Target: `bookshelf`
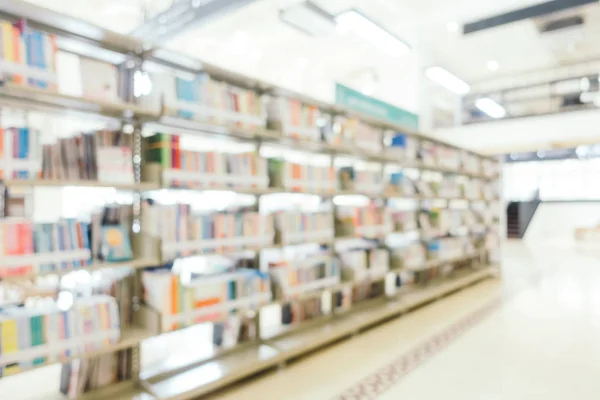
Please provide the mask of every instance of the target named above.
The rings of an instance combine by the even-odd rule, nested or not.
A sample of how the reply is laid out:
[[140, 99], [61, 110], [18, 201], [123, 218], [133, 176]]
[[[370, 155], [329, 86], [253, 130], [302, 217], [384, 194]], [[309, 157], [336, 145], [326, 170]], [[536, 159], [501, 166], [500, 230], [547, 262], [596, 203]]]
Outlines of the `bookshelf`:
[[[112, 387], [74, 396], [78, 398], [101, 398], [102, 392], [125, 398], [140, 391], [161, 399], [187, 399], [207, 394], [259, 371], [279, 366], [294, 358], [345, 337], [496, 274], [497, 246], [493, 240], [498, 218], [491, 210], [499, 205], [499, 169], [497, 161], [442, 143], [382, 120], [314, 100], [262, 83], [240, 82], [238, 76], [210, 67], [217, 80], [204, 81], [209, 101], [178, 98], [168, 86], [173, 78], [157, 77], [158, 98], [138, 98], [135, 102], [89, 99], [6, 82], [0, 85], [0, 106], [66, 116], [80, 115], [114, 122], [131, 136], [132, 179], [128, 184], [79, 179], [10, 178], [1, 182], [8, 189], [83, 187], [110, 188], [131, 193], [134, 231], [130, 232], [134, 258], [126, 261], [108, 262], [94, 260], [85, 266], [43, 271], [38, 265], [91, 258], [87, 250], [0, 256], [2, 269], [31, 264], [31, 271], [21, 276], [7, 276], [0, 284], [55, 276], [62, 277], [80, 270], [100, 273], [128, 269], [135, 280], [129, 306], [133, 321], [121, 327], [118, 341], [101, 350], [74, 354], [60, 362], [92, 358], [131, 348], [130, 378]], [[141, 373], [141, 344], [144, 340], [204, 322], [219, 322], [234, 315], [244, 320], [248, 314], [253, 334], [229, 348], [159, 373]], [[181, 221], [170, 226], [169, 218], [145, 219], [144, 201], [162, 191], [174, 196], [189, 192], [193, 195], [217, 191], [253, 196], [253, 205], [230, 207], [240, 213], [256, 213], [267, 226], [250, 235], [232, 218], [231, 226], [219, 233], [194, 225], [202, 235], [191, 234]], [[199, 273], [187, 285], [226, 285], [237, 292], [214, 303], [198, 298], [199, 306], [166, 310], [151, 306], [144, 296], [143, 278], [162, 265], [183, 259], [251, 252], [244, 262], [215, 275]], [[201, 152], [226, 159], [218, 170], [194, 160], [192, 168], [147, 159], [148, 138], [157, 133], [171, 136], [219, 138], [256, 146], [252, 152], [260, 173], [246, 174], [245, 166], [232, 173], [231, 164], [246, 161], [235, 152], [190, 149], [182, 165]], [[421, 226], [415, 215], [414, 230], [395, 227], [390, 210], [402, 210], [391, 204], [398, 199], [410, 203], [413, 211], [451, 208], [461, 202], [460, 210], [490, 211], [470, 221], [461, 216], [465, 235], [449, 234], [450, 229]], [[387, 251], [390, 261], [357, 268], [346, 276], [339, 257], [357, 244], [361, 250]], [[290, 194], [318, 196], [319, 204], [317, 209], [291, 208], [264, 207], [263, 199]], [[268, 277], [270, 290], [247, 291], [237, 278], [247, 262]], [[261, 329], [262, 310], [270, 306], [288, 307], [295, 316], [277, 329]], [[358, 198], [374, 207], [366, 212], [352, 210], [341, 216], [341, 207], [363, 207], [336, 204], [343, 197]], [[0, 159], [0, 169], [31, 170], [37, 166], [35, 160]], [[406, 249], [389, 238], [411, 232], [417, 232], [414, 260]], [[270, 146], [310, 154], [301, 160], [267, 155], [263, 150]], [[320, 117], [341, 125], [348, 136], [332, 137], [316, 123]], [[342, 185], [337, 161], [343, 158], [357, 177], [348, 188]], [[413, 142], [413, 149], [390, 146], [386, 139], [390, 132]], [[14, 75], [29, 73], [11, 64], [0, 64], [0, 70]], [[330, 221], [307, 226], [305, 221], [318, 212]], [[298, 213], [298, 219], [277, 219], [278, 213]], [[357, 167], [361, 163], [374, 163], [379, 166], [367, 172]], [[202, 213], [213, 216], [224, 209], [219, 205]], [[179, 157], [179, 145], [169, 149], [169, 157]], [[271, 168], [270, 159], [282, 162], [280, 171]], [[301, 227], [289, 232], [282, 228], [291, 223]], [[28, 360], [38, 353], [13, 354]], [[399, 252], [400, 266], [393, 265], [394, 252]], [[149, 235], [147, 227], [155, 221], [157, 230]], [[325, 164], [312, 160], [318, 156], [329, 157]], [[438, 188], [447, 181], [450, 195]], [[311, 244], [319, 250], [295, 250]], [[279, 252], [273, 260], [264, 253]], [[412, 192], [403, 192], [407, 180]], [[281, 205], [293, 201], [281, 196]], [[181, 280], [182, 273], [176, 272], [168, 271]], [[170, 62], [168, 66], [189, 70]], [[178, 82], [189, 89], [191, 82]], [[151, 53], [137, 54], [141, 59]]]

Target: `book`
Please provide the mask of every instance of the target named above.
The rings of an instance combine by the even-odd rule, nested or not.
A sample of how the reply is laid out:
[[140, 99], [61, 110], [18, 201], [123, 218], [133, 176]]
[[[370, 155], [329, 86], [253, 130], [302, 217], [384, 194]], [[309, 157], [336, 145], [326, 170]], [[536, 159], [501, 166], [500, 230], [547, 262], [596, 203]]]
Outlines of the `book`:
[[[60, 220], [55, 223], [33, 223], [27, 220], [7, 218], [0, 221], [0, 265], [3, 260], [13, 260], [0, 266], [0, 277], [17, 276], [29, 276], [35, 271], [46, 273], [68, 269], [82, 268], [90, 264], [92, 258], [85, 255], [90, 249], [88, 233], [88, 223], [70, 219]], [[57, 260], [61, 252], [79, 252], [69, 260], [53, 261], [53, 254]], [[24, 262], [25, 265], [20, 266], [16, 260], [21, 256], [28, 261]], [[36, 262], [36, 256], [42, 257]]]
[[141, 216], [143, 233], [161, 240], [163, 258], [166, 260], [198, 254], [205, 254], [229, 252], [247, 249], [256, 249], [273, 243], [274, 237], [273, 215], [265, 215], [252, 211], [193, 213], [191, 205], [187, 204], [175, 204], [165, 205], [149, 202], [143, 202]]
[[190, 151], [182, 148], [180, 137], [176, 135], [169, 135], [158, 133], [144, 139], [145, 155], [147, 162], [159, 164], [162, 170], [161, 180], [164, 186], [200, 189], [207, 188], [266, 188], [269, 184], [267, 165], [267, 160], [263, 158], [256, 152], [232, 153], [213, 151]]
[[100, 253], [103, 259], [109, 262], [114, 262], [130, 260], [133, 258], [133, 254], [129, 234], [127, 228], [121, 225], [102, 225], [102, 241]]
[[335, 191], [337, 186], [335, 168], [290, 162], [271, 158], [268, 165], [270, 182], [270, 187], [282, 187], [291, 191], [304, 192], [318, 192], [331, 193]]
[[43, 145], [41, 178], [51, 180], [85, 180], [118, 183], [134, 183], [132, 152], [132, 136], [118, 131], [101, 130], [91, 133], [83, 133], [70, 138], [60, 138], [56, 143]]
[[[207, 321], [219, 321], [226, 320], [229, 314], [239, 309], [254, 309], [264, 304], [270, 300], [270, 282], [269, 275], [254, 269], [238, 268], [232, 271], [217, 273], [196, 273], [189, 282], [183, 282], [177, 272], [173, 270], [172, 265], [168, 265], [160, 268], [150, 269], [143, 272], [142, 277], [144, 288], [144, 302], [162, 315], [162, 331], [169, 331]], [[237, 300], [245, 300], [245, 305], [235, 306], [231, 305]]]
[[[120, 323], [117, 306], [114, 298], [107, 296], [94, 296], [75, 300], [72, 307], [66, 311], [54, 306], [46, 306], [41, 308], [15, 307], [3, 309], [0, 313], [0, 364], [3, 368], [4, 377], [55, 360], [60, 360], [65, 357], [101, 349], [112, 345], [118, 341], [120, 333]], [[23, 352], [23, 356], [18, 355]]]
[[283, 211], [275, 214], [275, 226], [278, 243], [286, 245], [290, 244], [313, 243], [321, 243], [333, 240], [334, 234], [333, 213], [329, 212], [301, 212]]
[[0, 21], [0, 62], [3, 68], [0, 74], [0, 80], [11, 84], [29, 86], [44, 90], [57, 91], [56, 78], [56, 56], [58, 50], [54, 35], [41, 32], [28, 27], [23, 21], [13, 24], [7, 21]]

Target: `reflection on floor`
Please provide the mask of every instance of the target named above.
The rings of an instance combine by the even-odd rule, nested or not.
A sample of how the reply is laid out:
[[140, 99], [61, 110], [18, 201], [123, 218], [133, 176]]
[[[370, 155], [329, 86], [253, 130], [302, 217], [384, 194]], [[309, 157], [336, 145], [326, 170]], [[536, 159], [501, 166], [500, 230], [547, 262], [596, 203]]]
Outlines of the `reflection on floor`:
[[[472, 400], [489, 399], [559, 399], [596, 400], [600, 391], [600, 302], [600, 260], [593, 255], [554, 247], [527, 247], [519, 242], [509, 242], [505, 247], [503, 281], [487, 281], [450, 297], [290, 365], [280, 372], [268, 374], [211, 397], [224, 400], [279, 399], [293, 400], [364, 399], [408, 399], [412, 400], [451, 399]], [[466, 319], [493, 302], [497, 304], [486, 315], [460, 334], [454, 336], [447, 347], [431, 348], [433, 354], [405, 375], [399, 367], [385, 383], [385, 390], [379, 391], [374, 383], [381, 382], [382, 370], [435, 335], [443, 334], [449, 327]], [[360, 391], [358, 383], [368, 383]]]

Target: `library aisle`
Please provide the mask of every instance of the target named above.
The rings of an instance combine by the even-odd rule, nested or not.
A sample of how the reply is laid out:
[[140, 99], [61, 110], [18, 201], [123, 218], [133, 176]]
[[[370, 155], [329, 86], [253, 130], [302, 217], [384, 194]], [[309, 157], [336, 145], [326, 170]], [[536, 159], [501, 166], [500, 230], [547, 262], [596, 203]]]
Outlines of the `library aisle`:
[[525, 245], [521, 242], [508, 242], [504, 247], [504, 280], [488, 280], [365, 333], [289, 365], [283, 370], [255, 378], [226, 392], [214, 395], [211, 400], [281, 399], [284, 392], [287, 400], [354, 399], [394, 399], [426, 400], [443, 398], [467, 400], [494, 399], [596, 399], [600, 389], [600, 341], [600, 275], [598, 256], [573, 249]]

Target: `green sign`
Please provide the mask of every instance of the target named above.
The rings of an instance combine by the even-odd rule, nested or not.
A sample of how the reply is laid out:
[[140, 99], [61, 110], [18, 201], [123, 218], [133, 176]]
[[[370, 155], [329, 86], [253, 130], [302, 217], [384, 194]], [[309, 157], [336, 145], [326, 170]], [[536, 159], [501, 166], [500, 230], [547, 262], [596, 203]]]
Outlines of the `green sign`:
[[396, 125], [412, 130], [418, 130], [418, 116], [412, 113], [382, 101], [363, 94], [346, 86], [336, 83], [336, 88], [335, 103], [352, 110], [366, 114], [370, 116], [386, 120]]

